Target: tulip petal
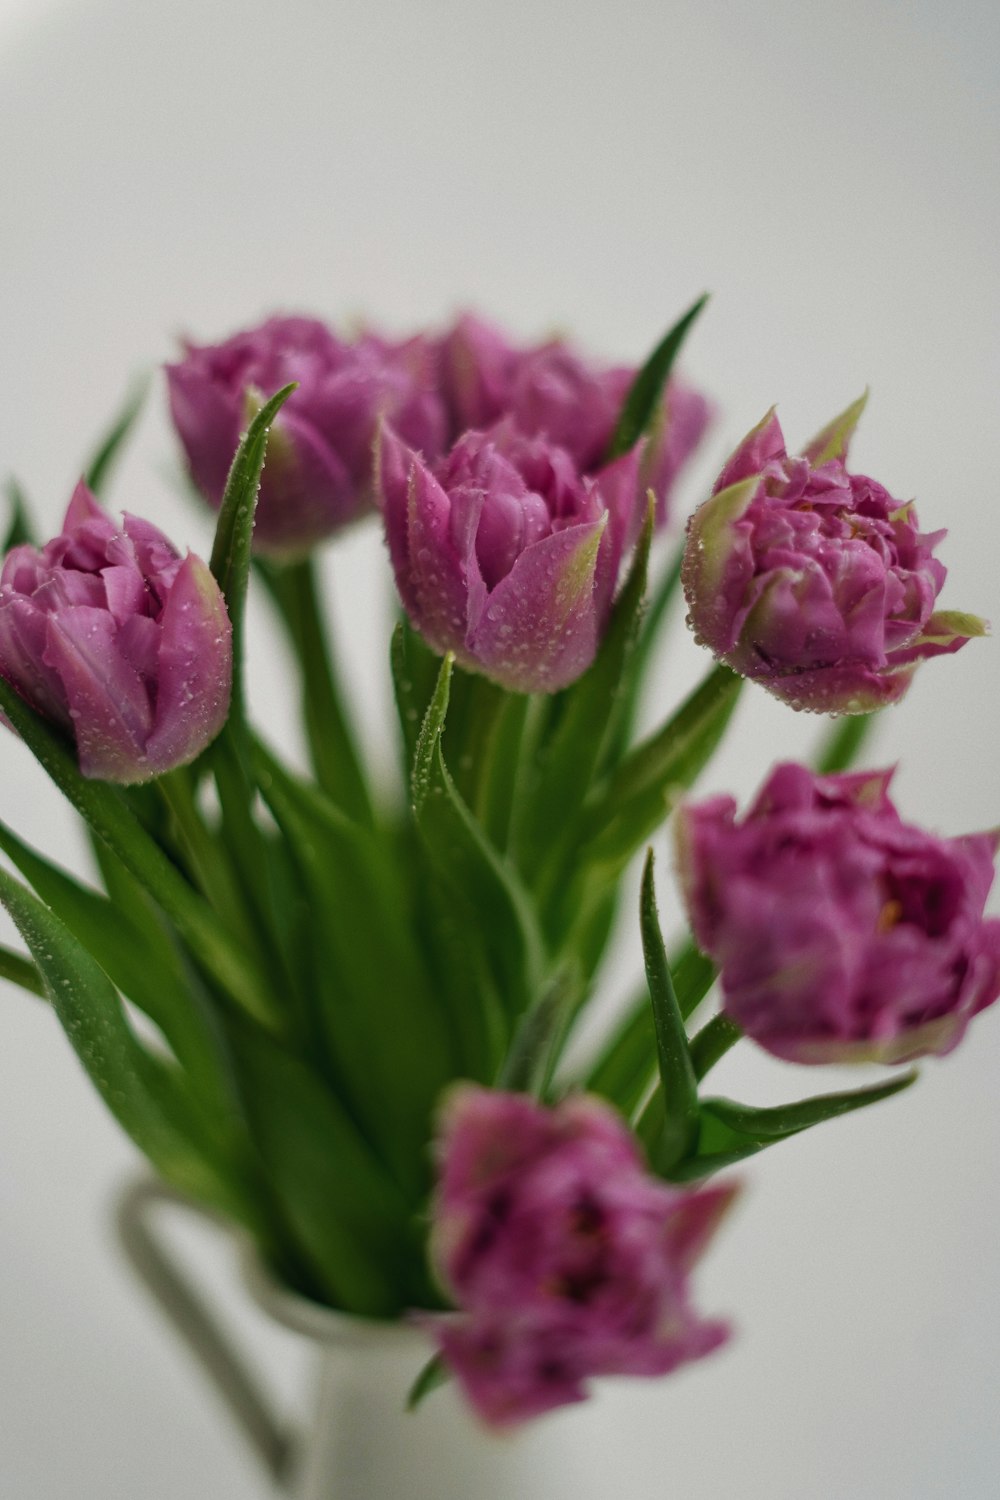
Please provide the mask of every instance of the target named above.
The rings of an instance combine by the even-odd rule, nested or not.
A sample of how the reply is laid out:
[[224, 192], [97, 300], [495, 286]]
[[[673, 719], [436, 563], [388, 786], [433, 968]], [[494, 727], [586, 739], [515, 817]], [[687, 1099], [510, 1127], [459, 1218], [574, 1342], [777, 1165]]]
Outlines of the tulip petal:
[[468, 663], [467, 636], [471, 613], [470, 584], [477, 584], [475, 604], [477, 611], [486, 592], [474, 563], [474, 524], [466, 526], [464, 556], [457, 551], [452, 534], [451, 503], [443, 488], [417, 455], [413, 455], [408, 475], [406, 519], [406, 592], [399, 586], [405, 600], [407, 592], [413, 600], [412, 620], [438, 652], [454, 651], [459, 662]]
[[786, 457], [785, 440], [773, 406], [740, 443], [725, 465], [714, 487], [713, 495], [760, 473], [769, 462]]
[[554, 533], [524, 550], [509, 573], [492, 592], [468, 643], [486, 674], [508, 689], [524, 692], [556, 692], [580, 675], [592, 663], [600, 637], [595, 583], [599, 551], [607, 516]]
[[106, 611], [76, 605], [48, 617], [44, 663], [57, 673], [65, 690], [76, 739], [81, 772], [87, 777], [124, 782], [144, 780], [150, 773], [145, 762], [145, 747], [153, 718], [148, 693], [141, 679], [116, 647], [117, 625]]
[[225, 722], [229, 707], [232, 669], [231, 626], [221, 592], [205, 562], [189, 553], [178, 572], [162, 613], [155, 720], [145, 748], [149, 776], [189, 761], [214, 739]]

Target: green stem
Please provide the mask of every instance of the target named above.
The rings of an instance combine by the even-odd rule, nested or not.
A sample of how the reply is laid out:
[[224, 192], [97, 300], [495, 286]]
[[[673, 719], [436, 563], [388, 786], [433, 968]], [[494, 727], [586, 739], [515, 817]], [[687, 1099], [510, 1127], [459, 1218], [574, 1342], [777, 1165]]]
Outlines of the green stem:
[[691, 1040], [689, 1051], [696, 1078], [701, 1081], [722, 1057], [737, 1043], [744, 1034], [741, 1028], [720, 1011]]
[[334, 802], [356, 820], [372, 826], [374, 819], [371, 797], [344, 702], [320, 596], [315, 559], [311, 557], [282, 566], [255, 561], [281, 615], [298, 662], [301, 677], [303, 718], [314, 771], [319, 785]]
[[816, 758], [816, 768], [819, 774], [828, 775], [848, 770], [855, 764], [874, 726], [875, 713], [846, 716], [833, 724], [824, 738]]

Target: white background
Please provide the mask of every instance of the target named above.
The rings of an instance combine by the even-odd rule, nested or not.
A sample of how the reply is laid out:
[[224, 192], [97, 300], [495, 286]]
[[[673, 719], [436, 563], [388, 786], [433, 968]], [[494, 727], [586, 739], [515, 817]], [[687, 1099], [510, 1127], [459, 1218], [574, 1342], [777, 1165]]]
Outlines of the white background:
[[[529, 336], [559, 324], [606, 356], [637, 359], [701, 289], [715, 293], [685, 366], [718, 400], [722, 414], [685, 500], [692, 504], [733, 441], [776, 400], [791, 443], [806, 438], [869, 383], [873, 392], [853, 458], [904, 499], [916, 495], [926, 529], [948, 525], [946, 604], [1000, 619], [998, 458], [998, 9], [986, 0], [811, 4], [789, 0], [530, 3], [184, 0], [152, 7], [118, 0], [0, 3], [0, 469], [18, 473], [47, 532], [56, 530], [75, 475], [133, 372], [169, 356], [179, 329], [207, 340], [280, 307], [371, 317], [400, 332], [472, 304]], [[700, 1276], [702, 1304], [734, 1315], [739, 1333], [727, 1352], [660, 1385], [613, 1395], [635, 1455], [609, 1454], [593, 1495], [916, 1500], [996, 1494], [1000, 1236], [996, 1186], [1000, 1014], [991, 1013], [905, 1097], [774, 1150], [749, 1168], [745, 1198]], [[5, 988], [0, 1086], [0, 1494], [13, 1500], [246, 1499], [264, 1491], [209, 1396], [119, 1265], [106, 1224], [109, 1201], [136, 1158], [93, 1096], [46, 1008]], [[986, 641], [922, 670], [905, 704], [884, 720], [876, 756], [901, 762], [895, 791], [906, 815], [950, 833], [999, 823], [997, 645]], [[338, 634], [375, 754], [383, 760], [385, 566], [371, 531], [330, 554]], [[172, 449], [158, 387], [114, 499], [159, 520], [178, 542], [205, 549], [208, 525], [175, 496]], [[818, 727], [753, 693], [707, 783], [748, 795], [773, 759], [806, 751]], [[0, 815], [63, 860], [83, 859], [73, 826], [16, 742], [1, 743]], [[719, 1092], [771, 1102], [832, 1080], [739, 1053], [719, 1068]], [[277, 724], [288, 706], [266, 620], [253, 628], [256, 711]], [[254, 1322], [233, 1298], [233, 1308], [290, 1400], [304, 1377], [302, 1351]], [[679, 626], [658, 680], [662, 712], [697, 675], [704, 663]], [[223, 1285], [229, 1269], [220, 1247], [195, 1239], [194, 1256]], [[637, 965], [634, 923], [623, 937], [618, 991]], [[661, 847], [661, 905], [673, 902]]]

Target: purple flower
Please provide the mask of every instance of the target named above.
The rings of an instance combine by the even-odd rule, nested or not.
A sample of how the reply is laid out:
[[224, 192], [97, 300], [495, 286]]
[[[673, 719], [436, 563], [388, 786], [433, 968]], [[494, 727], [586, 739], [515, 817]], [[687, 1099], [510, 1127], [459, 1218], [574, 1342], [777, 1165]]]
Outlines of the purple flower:
[[61, 534], [39, 551], [25, 544], [9, 552], [0, 575], [0, 673], [34, 709], [74, 735], [83, 775], [123, 783], [141, 782], [193, 759], [218, 734], [228, 714], [231, 683], [231, 627], [221, 591], [207, 566], [192, 553], [182, 558], [158, 529], [130, 514], [116, 527], [81, 481], [68, 507]]
[[395, 344], [365, 332], [353, 344], [342, 341], [321, 322], [303, 317], [276, 317], [214, 346], [187, 345], [184, 360], [167, 368], [171, 412], [196, 486], [217, 507], [241, 433], [260, 404], [291, 380], [299, 383], [272, 426], [256, 516], [255, 544], [260, 552], [296, 556], [352, 521], [370, 507], [372, 498], [371, 448], [379, 418], [388, 416], [407, 442], [433, 456], [444, 447], [446, 416], [433, 387], [435, 363], [432, 348], [421, 338]]
[[697, 944], [720, 965], [725, 1012], [750, 1036], [776, 1056], [802, 1062], [869, 1060], [893, 1063], [954, 1048], [972, 1017], [1000, 995], [1000, 920], [983, 918], [999, 838], [994, 832], [944, 840], [902, 822], [887, 793], [890, 772], [819, 776], [793, 763], [775, 769], [747, 814], [737, 821], [734, 800], [723, 795], [680, 810], [677, 826], [678, 865]]
[[661, 1375], [716, 1348], [728, 1336], [725, 1324], [701, 1320], [688, 1303], [687, 1275], [708, 1244], [735, 1191], [727, 1187], [682, 1192], [647, 1174], [634, 1139], [622, 1120], [597, 1097], [576, 1096], [549, 1110], [525, 1096], [460, 1084], [448, 1097], [439, 1141], [440, 1173], [435, 1203], [431, 1247], [437, 1271], [460, 1312], [424, 1318], [477, 1412], [492, 1426], [508, 1425], [586, 1396], [587, 1378], [612, 1374]]
[[399, 592], [412, 623], [438, 652], [453, 651], [460, 664], [518, 692], [556, 691], [574, 680], [591, 664], [608, 620], [622, 558], [635, 539], [641, 518], [636, 481], [639, 455], [635, 450], [590, 478], [582, 479], [568, 452], [544, 440], [523, 435], [508, 421], [487, 432], [468, 432], [444, 459], [431, 468], [386, 426], [377, 445], [377, 475], [388, 544]]
[[899, 700], [921, 659], [955, 651], [986, 628], [975, 616], [934, 610], [947, 571], [932, 553], [945, 532], [920, 533], [912, 504], [897, 501], [878, 482], [845, 469], [847, 443], [864, 403], [860, 401], [824, 430], [799, 458], [789, 458], [778, 421], [770, 412], [730, 457], [712, 495], [691, 518], [682, 576], [696, 637], [737, 672], [756, 681], [793, 707], [825, 712], [859, 713]]
[[[524, 434], [543, 437], [567, 451], [582, 474], [594, 474], [604, 464], [617, 422], [636, 371], [626, 366], [601, 366], [590, 363], [559, 338], [529, 347], [517, 347], [489, 323], [464, 314], [441, 343], [442, 385], [451, 413], [455, 437], [468, 429], [485, 429], [508, 417]], [[656, 495], [660, 522], [664, 521], [669, 497], [675, 479], [698, 445], [711, 418], [711, 406], [703, 396], [674, 377], [668, 385], [660, 418], [646, 444], [640, 482], [642, 492], [651, 487]]]

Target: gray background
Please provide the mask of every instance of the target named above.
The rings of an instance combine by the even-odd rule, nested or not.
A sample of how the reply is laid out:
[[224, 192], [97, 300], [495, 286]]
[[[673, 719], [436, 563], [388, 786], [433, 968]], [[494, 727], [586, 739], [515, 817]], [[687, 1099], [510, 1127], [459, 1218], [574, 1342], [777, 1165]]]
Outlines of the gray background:
[[[946, 603], [1000, 619], [997, 578], [998, 9], [979, 3], [640, 3], [335, 3], [181, 0], [160, 8], [106, 0], [24, 4], [0, 5], [0, 469], [17, 472], [53, 531], [83, 459], [133, 371], [168, 356], [178, 330], [210, 339], [278, 307], [370, 316], [399, 331], [473, 304], [529, 336], [559, 324], [602, 355], [639, 359], [675, 314], [706, 286], [715, 296], [685, 362], [722, 411], [686, 500], [693, 504], [729, 446], [776, 400], [790, 442], [804, 439], [869, 383], [873, 394], [853, 456], [901, 497], [918, 496], [924, 527], [948, 526]], [[623, 1445], [592, 1478], [595, 1493], [877, 1500], [993, 1495], [1000, 1456], [996, 1412], [1000, 1336], [997, 1071], [1000, 1014], [992, 1013], [906, 1097], [769, 1153], [746, 1172], [747, 1194], [700, 1276], [702, 1304], [732, 1313], [740, 1330], [729, 1350], [663, 1384], [615, 1390]], [[262, 1489], [212, 1401], [118, 1264], [106, 1223], [111, 1195], [136, 1158], [91, 1093], [46, 1008], [5, 989], [0, 1061], [0, 1493], [22, 1500], [248, 1498]], [[997, 645], [987, 641], [921, 671], [905, 704], [885, 719], [876, 755], [901, 762], [895, 791], [906, 815], [950, 833], [999, 823]], [[379, 540], [369, 529], [328, 554], [338, 630], [374, 756], [387, 760], [383, 654], [388, 597]], [[158, 388], [114, 499], [159, 520], [177, 541], [205, 550], [209, 527], [178, 498]], [[774, 758], [806, 752], [818, 728], [752, 692], [706, 784], [748, 794]], [[3, 738], [0, 815], [65, 861], [81, 863], [82, 845], [70, 820], [12, 737]], [[292, 1338], [262, 1327], [231, 1290], [226, 1246], [193, 1234], [185, 1242], [292, 1403], [306, 1382], [305, 1355]], [[773, 1102], [832, 1080], [740, 1052], [719, 1068], [719, 1091]], [[281, 661], [264, 618], [253, 621], [254, 704], [275, 725], [286, 715]], [[666, 708], [705, 666], [678, 623], [657, 683]], [[623, 935], [610, 998], [637, 969], [633, 923]], [[672, 903], [661, 839], [662, 906]]]

